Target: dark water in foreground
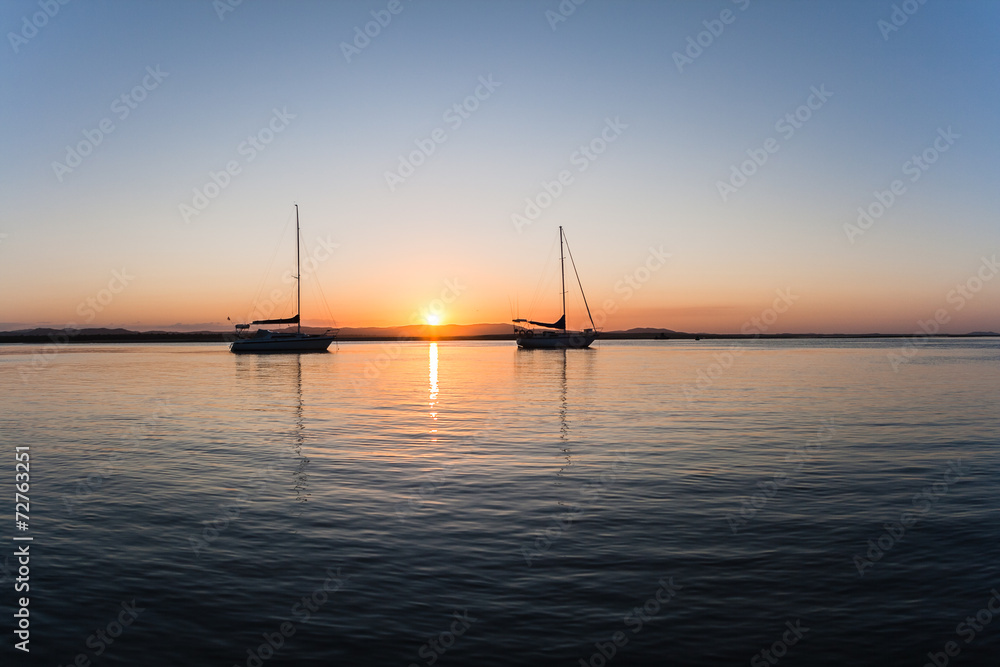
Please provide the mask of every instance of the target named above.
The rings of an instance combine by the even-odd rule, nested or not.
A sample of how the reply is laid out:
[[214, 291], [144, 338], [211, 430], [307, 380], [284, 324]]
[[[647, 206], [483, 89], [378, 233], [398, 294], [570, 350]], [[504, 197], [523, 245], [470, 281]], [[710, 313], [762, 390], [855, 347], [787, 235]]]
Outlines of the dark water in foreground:
[[[80, 655], [92, 665], [581, 665], [924, 665], [930, 652], [954, 665], [1000, 665], [1000, 573], [1000, 343], [995, 339], [930, 342], [894, 371], [888, 357], [902, 341], [746, 342], [733, 354], [730, 342], [607, 342], [590, 351], [518, 352], [511, 343], [343, 344], [331, 355], [238, 357], [216, 345], [0, 346], [6, 528], [1, 559], [12, 569], [15, 534], [35, 537], [30, 544], [30, 657], [12, 649], [13, 580], [2, 574], [3, 664], [69, 665]], [[13, 451], [31, 446], [30, 531], [13, 529]]]

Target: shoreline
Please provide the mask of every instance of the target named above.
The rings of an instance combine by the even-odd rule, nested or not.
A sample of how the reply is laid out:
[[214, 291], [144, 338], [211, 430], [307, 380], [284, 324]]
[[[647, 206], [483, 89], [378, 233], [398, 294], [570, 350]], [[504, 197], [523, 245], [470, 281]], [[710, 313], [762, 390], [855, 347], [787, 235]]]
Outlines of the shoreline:
[[[65, 332], [26, 335], [12, 334], [0, 334], [0, 344], [53, 344], [136, 343], [184, 343], [231, 342], [234, 338], [233, 334], [218, 332], [136, 332], [128, 334], [93, 334]], [[723, 334], [671, 332], [648, 333], [609, 332], [600, 336], [598, 340], [805, 340], [836, 340], [902, 338], [998, 338], [1000, 334], [990, 332], [961, 334], [812, 334]], [[349, 336], [337, 337], [336, 342], [396, 342], [473, 341], [514, 341], [515, 335], [511, 334], [496, 334], [445, 336]]]

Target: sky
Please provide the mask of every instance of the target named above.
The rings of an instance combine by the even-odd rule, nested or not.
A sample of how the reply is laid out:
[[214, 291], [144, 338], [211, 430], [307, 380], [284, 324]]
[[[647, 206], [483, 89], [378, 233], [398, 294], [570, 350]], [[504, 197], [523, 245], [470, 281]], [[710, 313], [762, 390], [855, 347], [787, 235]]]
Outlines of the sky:
[[[384, 0], [349, 2], [237, 0], [161, 2], [14, 0], [0, 4], [4, 43], [0, 49], [0, 329], [75, 326], [153, 329], [174, 325], [221, 329], [255, 315], [294, 315], [294, 205], [301, 218], [303, 323], [390, 327], [438, 317], [441, 323], [505, 322], [516, 316], [553, 321], [559, 317], [558, 228], [563, 225], [591, 311], [602, 328], [663, 327], [680, 331], [831, 333], [1000, 331], [1000, 237], [996, 155], [1000, 155], [1000, 3], [986, 0], [881, 0], [530, 1]], [[571, 265], [566, 279], [570, 326], [584, 323]]]

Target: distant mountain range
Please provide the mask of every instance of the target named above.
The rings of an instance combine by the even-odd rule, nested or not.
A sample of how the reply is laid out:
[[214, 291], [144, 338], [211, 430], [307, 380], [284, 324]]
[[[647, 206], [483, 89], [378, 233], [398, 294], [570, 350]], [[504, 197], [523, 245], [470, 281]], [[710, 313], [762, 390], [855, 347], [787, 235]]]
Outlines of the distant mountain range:
[[[158, 330], [138, 331], [121, 328], [90, 328], [75, 330], [39, 327], [0, 332], [0, 342], [11, 343], [120, 342], [206, 342], [231, 340], [233, 332], [209, 329], [197, 331]], [[411, 325], [392, 327], [343, 327], [339, 329], [338, 341], [364, 340], [446, 340], [450, 339], [481, 340], [512, 340], [514, 336], [511, 324], [483, 324], [466, 325]], [[751, 335], [680, 332], [663, 328], [638, 327], [626, 330], [602, 332], [601, 339], [743, 339], [756, 337]], [[813, 333], [801, 334], [778, 333], [758, 336], [762, 338], [866, 338], [909, 337], [911, 334], [817, 334]], [[997, 332], [972, 332], [965, 334], [945, 334], [944, 337], [999, 337]], [[305, 333], [323, 333], [327, 329], [315, 327], [301, 327]]]

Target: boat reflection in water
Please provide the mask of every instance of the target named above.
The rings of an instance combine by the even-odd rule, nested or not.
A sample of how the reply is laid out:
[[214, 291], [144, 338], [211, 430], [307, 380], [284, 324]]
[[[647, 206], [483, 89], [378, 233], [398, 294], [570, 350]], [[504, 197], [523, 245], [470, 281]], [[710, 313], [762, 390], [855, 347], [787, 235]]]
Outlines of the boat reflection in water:
[[[311, 460], [302, 452], [306, 437], [302, 380], [302, 361], [300, 355], [288, 356], [268, 356], [237, 357], [236, 372], [238, 382], [247, 388], [247, 394], [266, 395], [267, 401], [250, 399], [255, 404], [254, 411], [274, 412], [274, 422], [279, 425], [272, 437], [265, 440], [278, 444], [275, 453], [278, 460], [283, 460], [296, 464], [292, 474], [292, 481], [297, 503], [306, 503], [309, 495], [307, 469]], [[273, 470], [273, 465], [265, 465], [264, 470]]]
[[[557, 477], [562, 477], [566, 469], [572, 465], [570, 444], [569, 441], [569, 429], [567, 417], [568, 408], [567, 391], [567, 380], [566, 367], [567, 361], [565, 348], [560, 353], [561, 359], [560, 392], [560, 406], [559, 410], [560, 420], [560, 449], [565, 455], [565, 463], [557, 473]], [[564, 504], [561, 500], [559, 504]]]
[[[565, 348], [544, 354], [526, 354], [519, 351], [515, 354], [516, 383], [525, 389], [524, 394], [534, 397], [532, 402], [535, 406], [546, 405], [544, 420], [535, 421], [540, 436], [548, 442], [548, 434], [554, 435], [558, 431], [557, 440], [553, 443], [558, 449], [561, 460], [556, 475], [555, 486], [562, 486], [566, 475], [572, 475], [570, 468], [574, 466], [574, 441], [572, 434], [574, 424], [579, 428], [581, 422], [587, 422], [592, 419], [586, 408], [586, 396], [596, 354], [590, 353], [578, 354], [569, 352]], [[566, 504], [560, 499], [560, 505]]]
[[438, 346], [436, 342], [431, 342], [429, 346], [429, 402], [430, 416], [432, 420], [432, 427], [430, 431], [432, 436], [431, 441], [436, 443], [437, 439], [437, 415], [436, 406], [438, 395]]

